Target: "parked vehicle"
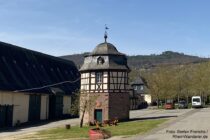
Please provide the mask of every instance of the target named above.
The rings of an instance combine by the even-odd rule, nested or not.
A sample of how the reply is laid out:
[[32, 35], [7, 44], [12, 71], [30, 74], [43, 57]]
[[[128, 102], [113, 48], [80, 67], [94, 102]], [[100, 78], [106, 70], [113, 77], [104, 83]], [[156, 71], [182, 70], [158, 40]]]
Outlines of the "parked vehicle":
[[188, 108], [188, 105], [186, 101], [185, 100], [181, 100], [180, 102], [179, 100], [178, 107], [178, 108], [183, 109]]
[[165, 104], [164, 107], [166, 109], [174, 109], [175, 108], [174, 103], [172, 99], [167, 99]]
[[192, 107], [195, 108], [199, 108], [203, 106], [201, 98], [201, 96], [193, 96], [192, 99]]

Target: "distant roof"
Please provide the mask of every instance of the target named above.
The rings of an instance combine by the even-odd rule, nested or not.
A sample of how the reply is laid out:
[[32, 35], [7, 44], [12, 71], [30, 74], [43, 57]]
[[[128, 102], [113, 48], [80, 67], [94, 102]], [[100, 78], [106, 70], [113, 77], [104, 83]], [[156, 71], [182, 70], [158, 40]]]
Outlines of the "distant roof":
[[[56, 57], [48, 55], [34, 51], [19, 47], [8, 43], [0, 42], [0, 90], [9, 91], [13, 91], [34, 88], [66, 81], [73, 81], [81, 77], [78, 70], [73, 62]], [[45, 93], [53, 93], [51, 89], [52, 88], [60, 89], [58, 90], [64, 92], [64, 94], [70, 94], [79, 88], [80, 84], [79, 80], [74, 83], [67, 83], [60, 85], [55, 86], [41, 89], [28, 91], [28, 92]]]
[[144, 84], [144, 83], [141, 77], [139, 76], [137, 77], [136, 78], [132, 83], [131, 81], [131, 85], [140, 85]]
[[114, 45], [110, 43], [105, 42], [103, 43], [102, 43], [96, 46], [94, 50], [88, 55], [125, 55], [119, 52], [118, 51]]

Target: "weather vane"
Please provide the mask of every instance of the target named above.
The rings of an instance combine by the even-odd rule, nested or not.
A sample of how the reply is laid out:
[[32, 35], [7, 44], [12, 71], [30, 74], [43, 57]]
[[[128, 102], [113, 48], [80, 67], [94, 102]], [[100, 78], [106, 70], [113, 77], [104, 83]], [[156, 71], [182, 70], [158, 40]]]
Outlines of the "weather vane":
[[104, 37], [106, 43], [107, 41], [108, 35], [107, 32], [108, 28], [109, 29], [105, 23], [105, 32]]

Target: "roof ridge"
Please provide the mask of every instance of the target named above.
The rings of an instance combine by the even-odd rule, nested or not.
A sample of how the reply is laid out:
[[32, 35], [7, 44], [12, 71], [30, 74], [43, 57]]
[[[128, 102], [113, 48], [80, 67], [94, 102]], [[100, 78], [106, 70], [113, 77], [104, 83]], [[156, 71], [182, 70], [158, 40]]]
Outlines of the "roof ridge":
[[112, 44], [108, 42], [105, 42], [98, 44], [94, 49], [89, 55], [126, 55], [124, 54], [119, 52], [116, 47]]
[[39, 55], [50, 58], [56, 60], [65, 62], [74, 64], [73, 61], [64, 59], [56, 56], [51, 55], [37, 51], [22, 47], [9, 43], [4, 42], [0, 41], [0, 46], [2, 44], [8, 47], [12, 47], [10, 48], [14, 49], [12, 48], [17, 49], [23, 51], [25, 51], [35, 53], [35, 55]]
[[[79, 72], [75, 64], [71, 61], [65, 60], [61, 58], [34, 51], [14, 45], [8, 43], [0, 42], [0, 64], [1, 68], [0, 79], [0, 91], [11, 91], [36, 87], [57, 83], [65, 81], [72, 81], [80, 77]], [[65, 85], [55, 85], [55, 87], [58, 87], [65, 91], [66, 94], [71, 94], [74, 89], [79, 88], [79, 82], [73, 84], [65, 83]], [[36, 92], [37, 93], [51, 93], [48, 88], [39, 89], [30, 91], [30, 93]]]

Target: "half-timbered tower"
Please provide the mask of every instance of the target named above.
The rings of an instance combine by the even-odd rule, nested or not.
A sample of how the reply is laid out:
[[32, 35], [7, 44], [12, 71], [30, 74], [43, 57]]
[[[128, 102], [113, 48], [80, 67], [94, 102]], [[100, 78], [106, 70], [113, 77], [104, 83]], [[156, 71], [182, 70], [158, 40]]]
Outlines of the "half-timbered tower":
[[[98, 45], [95, 48], [91, 53], [85, 56], [84, 64], [82, 66], [80, 70], [81, 74], [81, 91], [83, 96], [88, 97], [88, 102], [94, 103], [92, 104], [91, 109], [87, 109], [84, 118], [84, 123], [92, 122], [96, 120], [101, 122], [105, 120], [110, 120], [116, 118], [120, 120], [125, 120], [129, 118], [129, 104], [128, 81], [128, 76], [129, 68], [127, 65], [127, 60], [126, 56], [118, 51], [115, 46], [110, 43], [106, 42], [106, 35], [105, 37], [105, 42]], [[79, 99], [84, 103], [84, 98]]]

